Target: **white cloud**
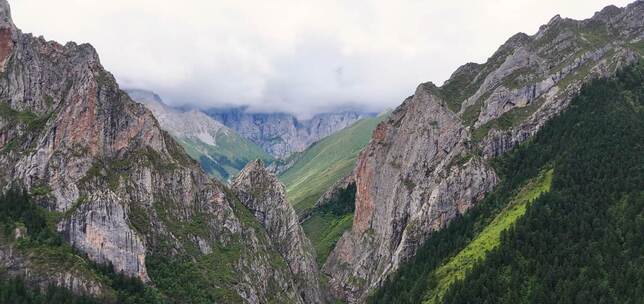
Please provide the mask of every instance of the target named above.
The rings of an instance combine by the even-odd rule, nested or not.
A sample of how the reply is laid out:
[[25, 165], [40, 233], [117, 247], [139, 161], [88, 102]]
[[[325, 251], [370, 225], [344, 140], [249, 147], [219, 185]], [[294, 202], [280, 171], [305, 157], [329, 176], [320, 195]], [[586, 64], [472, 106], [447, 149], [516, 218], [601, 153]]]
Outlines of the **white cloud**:
[[415, 0], [381, 1], [302, 0], [298, 1], [198, 0], [171, 1], [163, 0], [13, 0], [11, 4], [15, 23], [26, 32], [33, 32], [52, 40], [86, 42], [93, 44], [100, 54], [102, 62], [117, 78], [122, 86], [151, 89], [161, 94], [169, 103], [205, 106], [245, 104], [257, 109], [272, 111], [287, 111], [303, 114], [350, 106], [376, 111], [398, 105], [421, 82], [432, 81], [440, 85], [460, 65], [469, 61], [483, 62], [510, 36], [520, 31], [532, 34], [555, 14], [578, 19], [590, 17], [596, 11], [609, 4], [624, 6], [630, 1], [580, 0], [535, 0], [447, 1]]

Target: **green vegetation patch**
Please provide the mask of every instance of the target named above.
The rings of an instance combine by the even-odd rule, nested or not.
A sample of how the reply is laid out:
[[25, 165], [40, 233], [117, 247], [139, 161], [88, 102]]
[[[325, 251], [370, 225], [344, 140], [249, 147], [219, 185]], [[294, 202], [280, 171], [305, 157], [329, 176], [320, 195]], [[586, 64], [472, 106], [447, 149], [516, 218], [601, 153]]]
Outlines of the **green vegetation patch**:
[[596, 48], [604, 46], [609, 41], [613, 40], [612, 34], [604, 22], [600, 21], [591, 21], [587, 22], [585, 26], [577, 29], [577, 34], [581, 36], [582, 41], [586, 44], [586, 48]]
[[340, 217], [324, 213], [315, 213], [302, 224], [304, 231], [313, 244], [316, 251], [316, 259], [319, 265], [323, 265], [331, 251], [344, 232], [352, 228], [353, 213], [346, 214]]
[[642, 56], [644, 56], [644, 40], [640, 40], [640, 41], [634, 43], [630, 43], [629, 46], [631, 48], [637, 51]]
[[524, 216], [502, 236], [500, 245], [489, 253], [484, 261], [472, 269], [462, 280], [452, 284], [444, 298], [445, 303], [637, 303], [644, 297], [644, 273], [642, 221], [644, 217], [644, 192], [641, 187], [644, 183], [644, 154], [640, 143], [644, 142], [644, 114], [635, 108], [644, 104], [644, 67], [641, 63], [620, 72], [615, 78], [594, 81], [582, 89], [567, 111], [549, 121], [529, 143], [521, 146], [512, 153], [512, 161], [507, 163], [502, 172], [519, 172], [545, 162], [554, 163], [555, 172], [551, 192], [542, 196], [531, 204]]
[[485, 99], [479, 99], [478, 101], [471, 105], [467, 107], [463, 113], [461, 114], [461, 118], [465, 126], [471, 126], [477, 121], [482, 109], [483, 105], [483, 101], [481, 101]]
[[258, 146], [251, 142], [232, 132], [224, 132], [219, 133], [216, 138], [216, 145], [209, 145], [196, 138], [182, 137], [184, 138], [176, 138], [191, 158], [199, 162], [203, 169], [210, 175], [224, 181], [231, 179], [249, 162], [256, 159], [260, 159], [266, 162], [273, 161], [272, 157]]
[[425, 303], [441, 303], [442, 298], [449, 287], [458, 280], [462, 280], [469, 271], [485, 258], [486, 254], [500, 244], [502, 232], [510, 228], [519, 218], [525, 214], [529, 203], [533, 201], [544, 193], [550, 191], [552, 183], [553, 171], [554, 170], [550, 169], [534, 180], [525, 185], [521, 190], [513, 199], [508, 206], [501, 211], [488, 226], [485, 227], [466, 247], [435, 271], [436, 285], [432, 291], [430, 298], [425, 301]]
[[456, 113], [460, 111], [461, 105], [464, 100], [475, 93], [478, 89], [483, 81], [484, 77], [476, 77], [483, 67], [483, 66], [471, 63], [464, 67], [460, 73], [456, 73], [441, 87], [437, 91], [438, 95], [446, 102], [448, 107], [452, 112]]
[[488, 134], [491, 129], [493, 129], [505, 131], [517, 126], [528, 118], [540, 108], [546, 100], [543, 97], [536, 100], [524, 107], [516, 107], [505, 113], [495, 119], [490, 121], [476, 129], [472, 133], [472, 139], [475, 141], [480, 141]]
[[18, 142], [16, 138], [14, 138], [12, 139], [4, 145], [1, 152], [4, 153], [8, 153], [14, 150], [18, 147]]
[[[175, 237], [180, 241], [182, 246], [186, 250], [179, 250], [163, 239], [158, 240], [153, 246], [151, 254], [146, 258], [146, 265], [150, 276], [155, 285], [166, 295], [176, 303], [245, 303], [235, 290], [239, 281], [238, 268], [246, 273], [251, 271], [241, 264], [242, 259], [251, 260], [266, 255], [275, 271], [287, 272], [287, 265], [281, 256], [273, 250], [252, 254], [249, 247], [244, 245], [243, 235], [235, 234], [227, 236], [215, 236], [227, 241], [217, 241], [208, 229], [205, 215], [195, 211], [190, 220], [185, 221], [172, 216], [177, 207], [171, 202], [156, 202], [155, 211]], [[233, 203], [233, 211], [244, 227], [252, 229], [264, 247], [272, 248], [266, 237], [265, 231], [246, 207], [237, 200], [229, 190], [224, 190], [227, 196]], [[269, 295], [271, 303], [279, 303], [280, 297], [285, 297], [283, 292], [272, 279], [268, 284], [270, 289]], [[202, 254], [194, 243], [195, 236], [199, 236], [207, 242], [211, 250], [209, 254]]]
[[1, 118], [11, 123], [20, 123], [26, 125], [28, 131], [36, 131], [41, 130], [52, 115], [46, 115], [40, 116], [30, 111], [18, 111], [11, 108], [9, 104], [4, 102], [0, 102], [0, 118]]
[[195, 257], [185, 256], [168, 256], [170, 248], [162, 245], [154, 252], [146, 258], [146, 264], [150, 276], [158, 288], [167, 296], [175, 301], [183, 303], [244, 303], [232, 287], [235, 276], [233, 268], [239, 257], [239, 247], [231, 246], [214, 248], [212, 253]]
[[470, 152], [465, 152], [450, 160], [452, 161], [448, 164], [447, 168], [451, 168], [455, 166], [459, 167], [464, 165], [468, 162], [473, 158], [475, 157], [475, 154]]
[[[196, 210], [191, 210], [193, 213], [188, 220], [177, 218], [175, 214], [181, 208], [173, 201], [156, 201], [153, 205], [154, 212], [181, 244], [182, 250], [178, 251], [164, 239], [158, 239], [151, 246], [151, 252], [146, 259], [146, 264], [150, 277], [156, 286], [167, 296], [175, 301], [190, 303], [242, 303], [241, 299], [234, 291], [233, 287], [235, 278], [234, 267], [240, 257], [242, 250], [238, 236], [233, 236], [232, 240], [225, 245], [210, 241], [214, 238], [210, 233], [204, 214]], [[148, 211], [144, 208], [137, 206], [130, 206], [130, 222], [138, 231], [147, 235], [155, 234], [150, 229]], [[212, 252], [204, 256], [195, 242], [195, 237], [199, 237], [208, 242]]]
[[44, 196], [49, 194], [52, 190], [48, 185], [38, 185], [40, 186], [36, 186], [32, 187], [31, 191], [32, 195], [39, 196]]
[[[591, 70], [594, 65], [595, 61], [589, 60], [583, 64], [575, 70], [570, 73], [556, 85], [560, 88], [564, 90], [568, 88], [569, 85], [575, 82], [583, 80], [590, 74]], [[615, 49], [609, 49], [603, 57], [599, 60], [608, 58], [615, 54]]]
[[[565, 112], [551, 120], [529, 141], [493, 161], [494, 166], [501, 180], [495, 191], [488, 194], [484, 200], [461, 217], [456, 218], [445, 228], [434, 233], [408, 262], [369, 297], [368, 303], [418, 303], [424, 299], [435, 299], [435, 293], [444, 294], [441, 303], [635, 303], [644, 297], [644, 262], [641, 258], [644, 244], [641, 221], [644, 216], [644, 193], [641, 187], [644, 183], [644, 154], [640, 143], [644, 142], [644, 111], [639, 110], [644, 104], [644, 66], [640, 63], [621, 72], [614, 78], [594, 81], [584, 87]], [[544, 168], [552, 168], [552, 180], [549, 192], [542, 194], [527, 206], [525, 211], [506, 206], [520, 193], [516, 191], [529, 180], [537, 177]], [[505, 226], [514, 222], [496, 238], [491, 228]]]
[[382, 115], [378, 117], [361, 119], [351, 126], [321, 140], [310, 147], [300, 156], [298, 161], [284, 173], [280, 175], [280, 179], [286, 186], [288, 200], [294, 207], [298, 214], [302, 214], [313, 207], [315, 203], [325, 191], [347, 175], [353, 170], [359, 152], [367, 145], [376, 126], [389, 115]]
[[523, 67], [518, 69], [517, 69], [508, 75], [504, 77], [501, 83], [503, 86], [509, 89], [518, 89], [523, 87], [532, 82], [531, 76], [536, 72], [532, 67]]
[[356, 191], [355, 184], [349, 184], [347, 188], [340, 191], [329, 201], [325, 204], [314, 209], [306, 220], [302, 224], [304, 231], [313, 244], [316, 251], [318, 264], [323, 265], [332, 249], [343, 233], [352, 227], [353, 215], [355, 207], [355, 193]]
[[[132, 169], [138, 166], [143, 166], [164, 172], [174, 171], [178, 168], [182, 161], [181, 159], [171, 158], [162, 155], [150, 147], [147, 147], [117, 158], [105, 161], [96, 159], [91, 167], [86, 173], [84, 177], [78, 181], [82, 184], [97, 180], [103, 182], [110, 190], [115, 191], [123, 184], [129, 180]], [[191, 161], [187, 156], [183, 161]]]

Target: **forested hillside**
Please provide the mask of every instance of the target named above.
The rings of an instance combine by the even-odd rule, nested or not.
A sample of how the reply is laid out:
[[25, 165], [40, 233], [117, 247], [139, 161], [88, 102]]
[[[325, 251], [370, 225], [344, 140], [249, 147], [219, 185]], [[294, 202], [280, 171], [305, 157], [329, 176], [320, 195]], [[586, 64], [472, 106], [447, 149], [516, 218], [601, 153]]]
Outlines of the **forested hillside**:
[[[546, 124], [534, 138], [497, 160], [495, 166], [503, 180], [496, 191], [468, 213], [456, 219], [445, 229], [437, 232], [428, 240], [415, 257], [387, 280], [383, 287], [369, 297], [371, 303], [624, 303], [636, 303], [644, 297], [644, 187], [644, 66], [641, 62], [610, 79], [597, 80], [585, 86], [566, 111]], [[489, 229], [499, 224], [496, 219], [517, 202], [513, 198], [533, 180], [549, 170], [553, 171], [551, 188], [529, 203], [524, 215], [517, 217], [512, 227], [499, 234], [498, 241], [473, 247]], [[443, 268], [456, 262], [471, 250], [480, 250], [474, 259], [460, 265], [470, 265], [459, 273], [446, 273]]]

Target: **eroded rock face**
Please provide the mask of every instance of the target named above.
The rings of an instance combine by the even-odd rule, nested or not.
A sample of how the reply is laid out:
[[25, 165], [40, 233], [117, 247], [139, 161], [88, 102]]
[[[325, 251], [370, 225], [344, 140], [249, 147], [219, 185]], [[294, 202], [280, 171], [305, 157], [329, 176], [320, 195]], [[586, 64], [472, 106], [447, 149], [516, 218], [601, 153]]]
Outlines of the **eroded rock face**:
[[[94, 49], [90, 45], [70, 43], [63, 45], [22, 33], [11, 21], [7, 0], [0, 0], [0, 189], [15, 184], [30, 189], [38, 203], [64, 215], [56, 227], [67, 241], [94, 261], [112, 263], [115, 269], [148, 282], [153, 281], [147, 260], [151, 255], [180, 256], [219, 263], [217, 248], [240, 248], [227, 264], [211, 265], [231, 273], [235, 280], [211, 282], [250, 303], [266, 303], [277, 299], [287, 303], [300, 302], [289, 268], [274, 265], [281, 259], [272, 246], [265, 231], [242, 219], [244, 212], [224, 185], [212, 180], [185, 153], [171, 137], [161, 129], [149, 110], [133, 101], [119, 88], [111, 74], [104, 70]], [[92, 294], [94, 288], [73, 273], [61, 273], [60, 277], [48, 280]], [[195, 221], [199, 221], [199, 229], [195, 229]]]
[[300, 120], [291, 114], [285, 113], [248, 113], [245, 108], [234, 108], [232, 109], [212, 109], [205, 111], [208, 115], [234, 130], [245, 138], [260, 146], [268, 153], [277, 158], [285, 158], [296, 152], [301, 152], [315, 142], [351, 125], [360, 119], [367, 116], [374, 116], [375, 114], [351, 112], [327, 113], [319, 114], [307, 120]]
[[284, 257], [293, 275], [304, 303], [323, 303], [323, 297], [318, 279], [319, 275], [313, 252], [313, 248], [298, 222], [298, 218], [293, 208], [286, 199], [284, 187], [275, 176], [268, 172], [260, 161], [255, 161], [250, 163], [241, 171], [239, 176], [232, 183], [233, 190], [245, 206], [250, 209], [253, 214], [265, 228], [278, 252]]
[[564, 110], [583, 84], [594, 78], [612, 75], [619, 68], [642, 58], [642, 39], [644, 35], [644, 2], [638, 1], [625, 8], [609, 7], [588, 20], [578, 21], [555, 17], [534, 36], [518, 34], [511, 38], [484, 64], [468, 64], [458, 69], [441, 88], [429, 83], [420, 85], [413, 96], [409, 98], [384, 122], [374, 131], [371, 142], [361, 154], [350, 179], [356, 182], [356, 207], [352, 229], [339, 240], [323, 268], [323, 272], [330, 276], [330, 284], [333, 294], [352, 303], [363, 301], [369, 291], [379, 286], [388, 275], [414, 254], [431, 233], [446, 226], [453, 218], [467, 211], [498, 184], [498, 178], [488, 161], [533, 136], [550, 118]]
[[94, 260], [100, 263], [106, 263], [110, 262], [116, 266], [119, 271], [134, 275], [145, 281], [149, 281], [145, 263], [146, 251], [144, 242], [138, 234], [130, 228], [126, 215], [128, 211], [119, 202], [119, 197], [113, 192], [96, 189], [87, 199], [87, 203], [82, 203], [69, 219], [60, 223], [58, 229], [64, 232], [67, 240], [75, 247], [88, 254]]
[[18, 249], [12, 245], [2, 244], [0, 247], [0, 265], [2, 266], [4, 274], [23, 278], [29, 285], [38, 287], [44, 290], [51, 285], [61, 286], [66, 288], [77, 294], [91, 296], [102, 299], [107, 302], [115, 301], [115, 295], [113, 291], [110, 287], [106, 285], [102, 279], [86, 271], [81, 267], [77, 267], [72, 263], [61, 263], [59, 260], [57, 264], [47, 264], [47, 262], [53, 258], [44, 253], [34, 253], [30, 255], [25, 255]]
[[176, 137], [187, 137], [196, 138], [209, 145], [217, 147], [217, 138], [221, 132], [225, 134], [232, 131], [220, 123], [214, 120], [198, 110], [181, 111], [168, 106], [156, 95], [150, 92], [139, 90], [127, 90], [126, 93], [136, 101], [145, 105], [153, 114], [163, 129], [167, 131], [172, 135]]
[[394, 113], [389, 121], [378, 126], [369, 145], [360, 156], [355, 170], [356, 192], [356, 210], [352, 229], [341, 238], [325, 264], [323, 271], [331, 276], [331, 286], [335, 295], [353, 302], [359, 301], [363, 291], [380, 280], [383, 275], [398, 267], [399, 263], [414, 254], [415, 250], [431, 232], [443, 228], [452, 218], [468, 209], [497, 183], [497, 177], [491, 168], [483, 162], [473, 159], [460, 166], [450, 165], [466, 149], [467, 131], [456, 114], [446, 109], [432, 93], [433, 87], [429, 85], [420, 85], [413, 98], [409, 99]]

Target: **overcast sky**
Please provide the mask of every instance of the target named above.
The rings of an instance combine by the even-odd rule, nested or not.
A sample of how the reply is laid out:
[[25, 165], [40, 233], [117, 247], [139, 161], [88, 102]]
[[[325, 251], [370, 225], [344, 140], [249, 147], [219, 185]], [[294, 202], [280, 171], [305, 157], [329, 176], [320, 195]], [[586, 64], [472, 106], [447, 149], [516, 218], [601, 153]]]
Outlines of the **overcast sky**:
[[302, 115], [352, 106], [363, 110], [378, 111], [399, 105], [405, 97], [411, 95], [418, 84], [427, 80], [441, 85], [457, 67], [467, 62], [484, 62], [507, 38], [518, 32], [533, 34], [555, 14], [583, 20], [610, 3], [622, 7], [632, 1], [576, 0], [461, 0], [399, 0], [395, 1], [339, 0], [269, 0], [185, 0], [181, 1], [149, 0], [10, 0], [14, 22], [26, 32], [32, 32], [51, 40], [89, 42], [96, 48], [105, 67], [115, 75], [122, 87], [148, 89], [157, 92], [170, 104], [190, 104], [202, 107], [226, 105], [250, 105], [252, 109], [264, 111], [287, 111]]

